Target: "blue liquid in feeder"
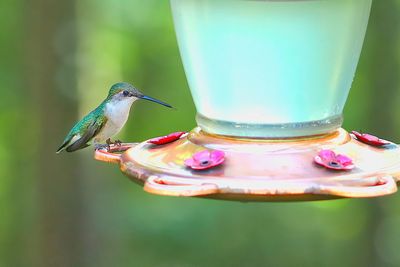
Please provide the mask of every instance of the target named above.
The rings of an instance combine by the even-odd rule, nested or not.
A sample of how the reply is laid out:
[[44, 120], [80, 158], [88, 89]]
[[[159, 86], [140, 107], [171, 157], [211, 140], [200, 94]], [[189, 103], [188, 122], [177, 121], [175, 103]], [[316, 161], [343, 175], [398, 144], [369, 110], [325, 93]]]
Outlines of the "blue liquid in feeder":
[[227, 135], [257, 137], [283, 137], [309, 135], [332, 131], [341, 126], [341, 115], [354, 75], [365, 33], [372, 0], [299, 0], [295, 1], [203, 0], [171, 0], [177, 37], [187, 77], [198, 113], [198, 125], [208, 132]]

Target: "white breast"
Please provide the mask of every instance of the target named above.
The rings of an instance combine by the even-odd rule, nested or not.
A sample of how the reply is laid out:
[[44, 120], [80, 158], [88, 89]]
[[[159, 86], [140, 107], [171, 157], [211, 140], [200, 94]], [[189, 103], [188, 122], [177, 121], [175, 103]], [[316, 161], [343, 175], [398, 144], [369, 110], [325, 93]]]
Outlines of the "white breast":
[[130, 108], [135, 99], [130, 98], [125, 100], [115, 102], [117, 101], [112, 101], [106, 104], [105, 109], [105, 115], [108, 119], [105, 125], [101, 131], [96, 137], [95, 142], [102, 142], [118, 133], [125, 124], [128, 118], [129, 114]]

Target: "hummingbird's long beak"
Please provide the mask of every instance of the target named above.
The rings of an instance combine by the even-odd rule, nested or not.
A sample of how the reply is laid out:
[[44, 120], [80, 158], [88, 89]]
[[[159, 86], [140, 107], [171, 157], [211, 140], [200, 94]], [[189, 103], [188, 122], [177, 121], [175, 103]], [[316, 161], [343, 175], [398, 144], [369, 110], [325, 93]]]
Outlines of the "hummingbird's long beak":
[[172, 108], [172, 106], [166, 103], [151, 97], [144, 95], [142, 96], [139, 97], [139, 98], [150, 101], [163, 105], [167, 107]]

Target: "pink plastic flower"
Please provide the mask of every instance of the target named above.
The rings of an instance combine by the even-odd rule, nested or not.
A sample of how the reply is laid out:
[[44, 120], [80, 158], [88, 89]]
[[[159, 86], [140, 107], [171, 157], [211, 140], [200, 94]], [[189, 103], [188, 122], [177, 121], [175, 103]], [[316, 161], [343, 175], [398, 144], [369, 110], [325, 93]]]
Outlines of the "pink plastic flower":
[[374, 146], [382, 146], [390, 144], [390, 142], [386, 140], [381, 139], [373, 135], [372, 135], [365, 133], [360, 133], [356, 131], [352, 131], [352, 133], [358, 141]]
[[154, 138], [147, 141], [147, 142], [152, 144], [159, 145], [170, 143], [175, 141], [181, 138], [186, 132], [175, 132], [168, 135]]
[[192, 157], [185, 160], [185, 165], [195, 170], [202, 170], [211, 168], [219, 165], [223, 163], [225, 158], [224, 159], [225, 155], [223, 151], [217, 150], [210, 151], [208, 150], [204, 150], [193, 154], [193, 156]]
[[331, 150], [322, 150], [317, 154], [319, 155], [315, 156], [314, 161], [318, 164], [326, 168], [334, 170], [350, 170], [354, 168], [354, 164], [350, 158], [344, 155], [339, 154], [337, 155]]

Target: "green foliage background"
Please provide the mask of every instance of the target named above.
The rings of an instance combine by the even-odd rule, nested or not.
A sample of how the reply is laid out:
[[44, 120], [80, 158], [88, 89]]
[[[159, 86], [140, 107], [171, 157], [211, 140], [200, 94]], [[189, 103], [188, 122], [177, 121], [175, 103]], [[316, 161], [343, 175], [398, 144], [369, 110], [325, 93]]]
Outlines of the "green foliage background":
[[[168, 2], [153, 0], [88, 0], [50, 1], [2, 0], [0, 4], [0, 79], [1, 83], [0, 110], [0, 266], [162, 266], [400, 266], [400, 221], [399, 194], [377, 199], [347, 200], [306, 203], [241, 203], [188, 198], [161, 197], [148, 194], [121, 174], [117, 167], [94, 161], [91, 149], [71, 154], [56, 155], [54, 152], [73, 123], [97, 105], [105, 96], [110, 85], [121, 80], [133, 83], [146, 93], [176, 106], [180, 110], [167, 113], [163, 107], [146, 103], [138, 103], [120, 138], [124, 140], [137, 141], [178, 130], [189, 130], [195, 126], [195, 111], [179, 56]], [[369, 26], [361, 59], [345, 111], [345, 128], [365, 130], [400, 143], [400, 75], [400, 30], [400, 1], [396, 0], [374, 1]]]

